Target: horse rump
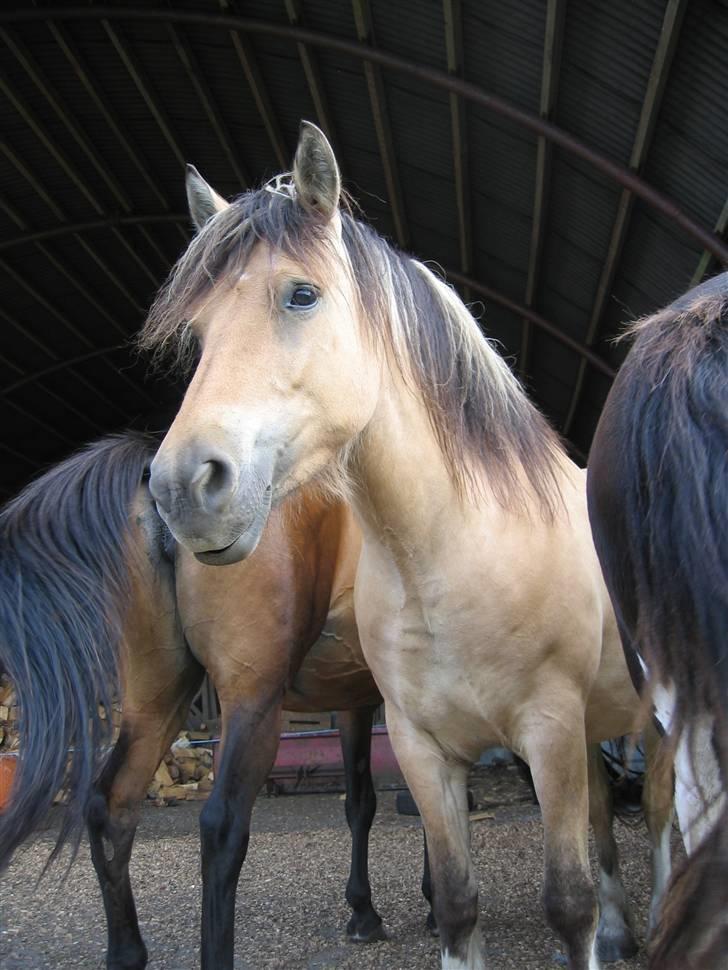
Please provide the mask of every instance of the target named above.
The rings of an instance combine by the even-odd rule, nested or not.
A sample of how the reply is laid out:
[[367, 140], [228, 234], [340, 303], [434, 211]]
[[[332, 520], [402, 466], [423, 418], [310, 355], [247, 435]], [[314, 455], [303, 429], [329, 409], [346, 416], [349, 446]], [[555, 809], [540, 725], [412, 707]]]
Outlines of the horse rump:
[[112, 733], [112, 704], [119, 691], [120, 668], [119, 649], [130, 586], [129, 511], [157, 446], [148, 436], [128, 433], [98, 441], [54, 467], [30, 484], [0, 512], [0, 666], [13, 681], [19, 708], [19, 761], [9, 803], [0, 815], [0, 871], [8, 864], [16, 847], [39, 825], [61, 787], [68, 792], [68, 803], [51, 861], [68, 840], [77, 848], [84, 821], [87, 799], [104, 761]]
[[[689, 727], [709, 715], [713, 723], [713, 741], [725, 791], [728, 778], [728, 445], [728, 274], [722, 274], [630, 328], [635, 340], [608, 396], [591, 449], [588, 477], [589, 511], [597, 550], [621, 628], [626, 653], [633, 652], [645, 662], [650, 683], [670, 686], [676, 702], [669, 727], [675, 744]], [[726, 966], [728, 940], [728, 814], [726, 810], [699, 849], [689, 857], [673, 879], [651, 951], [650, 966], [657, 970], [717, 970]]]

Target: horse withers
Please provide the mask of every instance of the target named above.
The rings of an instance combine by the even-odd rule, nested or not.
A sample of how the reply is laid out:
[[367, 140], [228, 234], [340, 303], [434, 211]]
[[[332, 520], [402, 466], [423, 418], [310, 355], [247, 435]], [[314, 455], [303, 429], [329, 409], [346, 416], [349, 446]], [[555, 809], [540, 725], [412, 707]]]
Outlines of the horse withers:
[[[315, 126], [303, 124], [292, 172], [227, 204], [192, 170], [187, 179], [194, 220], [202, 227], [157, 297], [142, 335], [142, 345], [183, 362], [200, 358], [179, 412], [152, 464], [150, 487], [159, 511], [178, 541], [204, 562], [224, 564], [247, 556], [261, 540], [271, 511], [308, 481], [349, 497], [364, 535], [354, 600], [364, 654], [386, 702], [387, 723], [395, 752], [423, 817], [430, 852], [434, 912], [440, 929], [443, 967], [476, 969], [484, 967], [475, 872], [470, 861], [466, 784], [468, 766], [488, 744], [506, 744], [530, 763], [544, 821], [546, 914], [564, 941], [571, 970], [594, 970], [598, 911], [586, 856], [589, 807], [587, 744], [638, 729], [640, 705], [625, 668], [616, 624], [593, 545], [586, 509], [585, 474], [569, 461], [555, 436], [455, 293], [424, 265], [395, 250], [342, 206], [340, 173], [329, 144]], [[614, 874], [606, 874], [604, 892], [614, 890]]]
[[619, 621], [625, 653], [640, 687], [645, 680], [658, 717], [676, 749], [676, 806], [689, 857], [670, 888], [650, 965], [657, 970], [720, 970], [728, 960], [728, 810], [726, 795], [728, 779], [728, 272], [694, 289], [663, 310], [638, 322], [628, 331], [635, 341], [610, 391], [591, 448], [588, 482], [589, 508], [597, 549]]

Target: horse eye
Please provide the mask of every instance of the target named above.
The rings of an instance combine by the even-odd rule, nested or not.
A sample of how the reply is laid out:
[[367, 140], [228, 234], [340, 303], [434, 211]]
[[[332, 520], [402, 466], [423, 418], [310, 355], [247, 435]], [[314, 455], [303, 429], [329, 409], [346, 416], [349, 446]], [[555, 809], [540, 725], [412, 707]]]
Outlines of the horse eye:
[[289, 308], [300, 308], [307, 309], [315, 306], [318, 301], [318, 294], [315, 288], [309, 285], [299, 285], [294, 288], [289, 299], [287, 304]]

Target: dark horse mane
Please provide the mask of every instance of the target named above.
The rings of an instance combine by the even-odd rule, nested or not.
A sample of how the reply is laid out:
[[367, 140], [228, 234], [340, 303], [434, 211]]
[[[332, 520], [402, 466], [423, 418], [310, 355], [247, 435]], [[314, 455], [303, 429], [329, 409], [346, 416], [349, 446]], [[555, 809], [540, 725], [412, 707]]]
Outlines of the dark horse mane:
[[[19, 701], [21, 756], [10, 805], [0, 815], [0, 871], [7, 864], [14, 850], [42, 820], [58, 791], [65, 786], [70, 798], [52, 858], [69, 838], [77, 847], [87, 808], [85, 799], [107, 756], [106, 747], [112, 740], [112, 701], [119, 696], [119, 651], [132, 567], [128, 547], [131, 505], [158, 444], [152, 437], [129, 433], [97, 441], [54, 467], [30, 484], [0, 511], [0, 665], [11, 678]], [[105, 719], [95, 716], [101, 704], [107, 712]]]
[[[413, 387], [421, 393], [434, 432], [457, 490], [479, 494], [483, 484], [503, 507], [525, 508], [528, 504], [524, 482], [529, 485], [543, 516], [550, 519], [560, 504], [556, 464], [561, 448], [555, 433], [526, 396], [507, 365], [482, 334], [471, 314], [456, 294], [423, 265], [393, 247], [374, 230], [355, 218], [346, 197], [339, 211], [346, 254], [362, 321], [373, 341]], [[196, 357], [196, 341], [188, 323], [217, 289], [231, 288], [241, 276], [256, 244], [261, 241], [326, 277], [326, 269], [338, 255], [332, 253], [326, 226], [317, 215], [297, 202], [293, 185], [282, 176], [262, 188], [244, 193], [206, 223], [172, 270], [155, 301], [140, 336], [141, 347], [185, 370]]]
[[[626, 642], [645, 659], [653, 683], [672, 683], [676, 697], [673, 738], [707, 714], [714, 718], [714, 746], [725, 789], [728, 778], [728, 272], [695, 289], [665, 309], [633, 325], [628, 333], [635, 341], [613, 385], [595, 437], [589, 467], [589, 504], [596, 545]], [[690, 857], [671, 885], [650, 964], [660, 970], [723, 968], [728, 950], [728, 814], [724, 814], [700, 848]]]

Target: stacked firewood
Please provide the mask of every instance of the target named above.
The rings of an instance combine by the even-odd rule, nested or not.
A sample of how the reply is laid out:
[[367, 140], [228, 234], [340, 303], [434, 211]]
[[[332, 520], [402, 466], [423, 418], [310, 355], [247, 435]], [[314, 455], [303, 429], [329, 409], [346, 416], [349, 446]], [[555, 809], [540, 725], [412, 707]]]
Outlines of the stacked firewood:
[[212, 745], [204, 744], [212, 739], [210, 733], [199, 731], [182, 731], [160, 764], [149, 787], [147, 797], [153, 800], [156, 805], [163, 806], [171, 805], [181, 800], [205, 799], [213, 787], [213, 756]]
[[0, 751], [6, 752], [16, 750], [18, 746], [17, 723], [17, 711], [15, 691], [6, 675], [0, 675]]

